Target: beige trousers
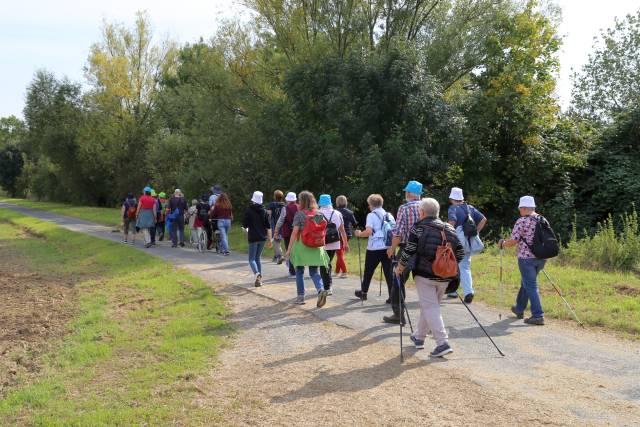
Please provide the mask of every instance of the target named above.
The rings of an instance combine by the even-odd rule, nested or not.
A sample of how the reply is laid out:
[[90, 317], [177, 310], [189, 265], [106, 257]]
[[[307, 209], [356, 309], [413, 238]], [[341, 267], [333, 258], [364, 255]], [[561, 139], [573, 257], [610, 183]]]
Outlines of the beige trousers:
[[419, 299], [420, 309], [420, 317], [414, 335], [418, 340], [424, 340], [427, 334], [431, 331], [435, 340], [437, 345], [439, 346], [448, 342], [448, 338], [440, 311], [440, 303], [442, 300], [448, 283], [439, 282], [419, 276], [415, 276], [414, 279]]

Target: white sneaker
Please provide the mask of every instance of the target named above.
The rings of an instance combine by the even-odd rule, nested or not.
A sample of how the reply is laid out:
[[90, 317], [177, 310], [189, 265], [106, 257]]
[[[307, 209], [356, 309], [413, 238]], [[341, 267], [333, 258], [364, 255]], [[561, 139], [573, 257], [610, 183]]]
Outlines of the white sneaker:
[[333, 295], [332, 288], [330, 288], [327, 292], [327, 294], [328, 296]]

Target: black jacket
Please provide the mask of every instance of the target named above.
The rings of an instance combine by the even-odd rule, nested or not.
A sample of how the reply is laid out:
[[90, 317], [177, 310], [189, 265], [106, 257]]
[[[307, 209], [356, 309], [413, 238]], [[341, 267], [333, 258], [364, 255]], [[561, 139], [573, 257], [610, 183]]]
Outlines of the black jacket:
[[450, 244], [457, 261], [460, 262], [464, 257], [464, 250], [456, 235], [455, 230], [449, 224], [443, 223], [440, 219], [426, 218], [415, 223], [410, 231], [407, 243], [402, 252], [400, 264], [411, 267], [414, 275], [446, 282], [450, 282], [450, 279], [442, 279], [436, 276], [432, 270], [432, 263], [435, 258], [437, 247], [442, 244], [442, 239], [441, 230], [444, 230], [446, 239]]
[[353, 227], [357, 227], [357, 222], [353, 212], [347, 208], [336, 208], [342, 214], [344, 223], [345, 232], [348, 238], [351, 238], [353, 235]]
[[242, 223], [243, 227], [248, 229], [248, 241], [249, 243], [266, 241], [268, 234], [267, 230], [271, 228], [267, 213], [263, 205], [252, 203], [246, 210]]

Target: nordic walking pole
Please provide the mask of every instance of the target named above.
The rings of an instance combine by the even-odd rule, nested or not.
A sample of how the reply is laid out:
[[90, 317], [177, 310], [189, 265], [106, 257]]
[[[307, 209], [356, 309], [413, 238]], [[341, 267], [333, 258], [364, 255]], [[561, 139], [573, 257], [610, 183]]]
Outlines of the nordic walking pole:
[[[359, 270], [359, 274], [360, 286], [362, 290], [362, 271], [361, 254], [360, 241], [360, 237], [357, 237], [356, 235], [356, 237], [358, 244], [358, 258]], [[361, 305], [363, 305], [363, 301], [364, 301], [361, 297]]]
[[577, 315], [573, 309], [565, 298], [560, 290], [553, 281], [545, 270], [544, 269], [542, 270], [547, 279], [554, 288], [563, 301], [570, 312], [573, 316], [576, 321], [580, 326], [584, 328], [584, 324], [580, 321]]
[[402, 292], [401, 282], [401, 278], [398, 276], [396, 276], [397, 280], [396, 286], [397, 284], [399, 291], [399, 299], [402, 303], [401, 304], [401, 313], [403, 313], [403, 308], [404, 310], [405, 315], [406, 313], [407, 320], [409, 324], [411, 333], [413, 333], [414, 332], [408, 309], [406, 305], [405, 295], [403, 291]]
[[459, 294], [458, 297], [462, 303], [480, 327], [484, 333], [491, 342], [501, 356], [505, 357], [504, 353], [501, 351], [493, 340], [482, 325], [474, 314], [470, 309], [463, 299]]
[[379, 298], [381, 295], [381, 288], [382, 282], [381, 284], [382, 278], [382, 274], [383, 270], [381, 265], [380, 269], [379, 284]]
[[[504, 294], [503, 273], [503, 259], [504, 249], [501, 245], [500, 250], [500, 257], [499, 278], [499, 284], [500, 300], [500, 304], [503, 305], [504, 303]], [[499, 320], [501, 320], [502, 314], [500, 311], [499, 316]]]

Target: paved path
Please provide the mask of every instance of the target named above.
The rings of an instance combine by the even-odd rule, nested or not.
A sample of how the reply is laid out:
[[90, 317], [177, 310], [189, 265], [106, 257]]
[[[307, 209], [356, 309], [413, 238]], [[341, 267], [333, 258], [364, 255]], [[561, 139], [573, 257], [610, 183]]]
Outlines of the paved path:
[[[460, 302], [446, 301], [443, 307], [443, 317], [455, 352], [445, 359], [428, 360], [428, 350], [415, 352], [405, 334], [405, 355], [425, 360], [445, 370], [454, 370], [457, 375], [463, 375], [481, 386], [527, 396], [549, 407], [569, 412], [589, 424], [640, 425], [640, 343], [614, 339], [604, 332], [583, 330], [568, 322], [551, 321], [544, 327], [527, 326], [504, 312], [500, 321], [498, 310], [474, 303], [472, 309], [507, 357], [501, 358]], [[165, 242], [147, 251], [213, 282], [232, 284], [276, 301], [292, 302], [295, 296], [295, 282], [288, 278], [285, 267], [268, 262], [264, 265], [265, 286], [254, 289], [245, 256], [234, 254], [228, 257], [198, 253], [191, 249], [172, 249]], [[394, 348], [399, 347], [398, 328], [382, 323], [380, 318], [391, 310], [384, 302], [386, 294], [379, 298], [372, 288], [369, 300], [363, 304], [352, 296], [358, 285], [357, 280], [334, 279], [334, 292], [323, 309], [316, 309], [313, 287], [308, 279], [308, 303], [300, 308], [317, 317], [359, 332], [364, 339], [373, 339]], [[67, 229], [114, 241], [120, 241], [121, 235], [110, 228], [77, 219], [0, 202], [0, 208], [6, 208], [57, 224]], [[418, 318], [417, 298], [414, 290], [409, 288], [407, 298], [412, 320]], [[464, 406], [464, 390], [460, 391], [460, 404]], [[434, 343], [427, 342], [428, 349]]]

